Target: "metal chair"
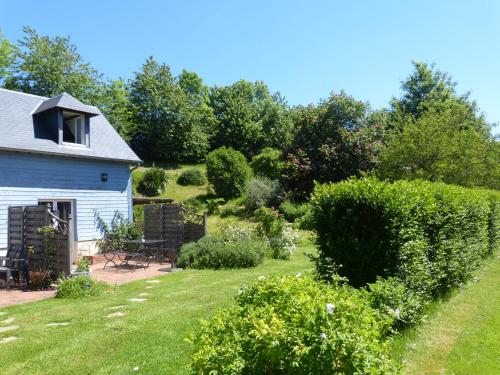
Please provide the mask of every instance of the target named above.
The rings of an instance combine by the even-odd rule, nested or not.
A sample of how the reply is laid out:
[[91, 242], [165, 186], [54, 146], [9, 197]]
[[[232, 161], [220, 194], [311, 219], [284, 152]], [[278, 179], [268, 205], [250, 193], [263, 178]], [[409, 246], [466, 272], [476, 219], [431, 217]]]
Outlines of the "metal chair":
[[0, 256], [0, 273], [6, 274], [6, 288], [10, 289], [11, 280], [15, 279], [19, 285], [21, 276], [27, 286], [29, 280], [28, 265], [28, 261], [26, 252], [23, 245], [10, 245], [5, 256]]

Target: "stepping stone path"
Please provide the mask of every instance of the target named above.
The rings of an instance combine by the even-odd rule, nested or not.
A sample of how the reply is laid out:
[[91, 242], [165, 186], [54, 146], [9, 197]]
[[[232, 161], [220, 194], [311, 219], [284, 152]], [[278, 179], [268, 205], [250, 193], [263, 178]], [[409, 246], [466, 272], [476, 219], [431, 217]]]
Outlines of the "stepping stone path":
[[1, 315], [5, 315], [8, 313], [4, 312], [0, 312], [0, 317]]
[[17, 340], [18, 337], [14, 336], [10, 336], [8, 337], [7, 337], [0, 339], [0, 344], [4, 344], [9, 342]]
[[13, 320], [14, 322], [16, 318], [15, 317], [11, 317], [11, 318], [6, 319], [0, 322], [0, 323], [5, 324], [9, 324], [13, 322]]
[[124, 308], [128, 307], [126, 306], [128, 305], [120, 305], [116, 306], [108, 307], [108, 309], [113, 310], [118, 310]]
[[107, 315], [107, 318], [117, 317], [121, 317], [126, 315], [126, 313], [121, 311], [118, 311]]
[[4, 327], [0, 327], [0, 333], [2, 333], [15, 330], [19, 328], [19, 326], [6, 326]]
[[130, 298], [132, 299], [128, 299], [128, 301], [133, 302], [143, 302], [147, 300], [144, 298]]
[[149, 285], [151, 286], [146, 286], [145, 289], [150, 289], [156, 287], [153, 285]]
[[55, 326], [66, 326], [70, 324], [69, 322], [55, 322], [51, 323], [48, 323], [46, 326], [50, 327]]
[[159, 280], [148, 280], [145, 282], [152, 284], [158, 284], [162, 282]]
[[141, 293], [138, 295], [142, 297], [145, 296], [149, 296], [152, 294], [144, 292], [142, 293]]

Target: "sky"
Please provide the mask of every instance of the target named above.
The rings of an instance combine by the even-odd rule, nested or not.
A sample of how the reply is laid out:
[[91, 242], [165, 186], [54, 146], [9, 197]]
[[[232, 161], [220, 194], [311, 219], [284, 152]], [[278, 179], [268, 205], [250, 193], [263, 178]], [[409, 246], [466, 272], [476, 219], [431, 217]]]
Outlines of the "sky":
[[22, 26], [33, 26], [41, 35], [69, 35], [81, 55], [106, 77], [130, 79], [149, 55], [169, 65], [176, 75], [184, 69], [197, 72], [207, 85], [225, 85], [241, 79], [264, 81], [272, 91], [279, 91], [291, 105], [315, 103], [332, 93], [343, 90], [358, 99], [370, 102], [373, 108], [386, 107], [393, 96], [400, 97], [400, 82], [411, 73], [411, 60], [435, 63], [438, 69], [448, 72], [457, 83], [459, 93], [470, 92], [490, 122], [500, 123], [500, 1], [396, 0], [392, 1], [282, 0], [247, 0], [177, 1], [129, 0], [42, 1], [0, 0], [0, 28], [8, 39], [15, 41], [22, 37]]

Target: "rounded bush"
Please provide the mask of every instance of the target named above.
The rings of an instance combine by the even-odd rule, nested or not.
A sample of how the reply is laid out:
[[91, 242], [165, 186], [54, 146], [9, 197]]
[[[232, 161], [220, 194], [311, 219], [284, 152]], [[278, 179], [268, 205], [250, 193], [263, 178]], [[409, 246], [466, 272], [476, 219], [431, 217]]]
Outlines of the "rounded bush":
[[298, 219], [302, 219], [307, 215], [309, 208], [307, 204], [303, 203], [295, 203], [287, 200], [281, 203], [279, 207], [280, 212], [281, 212], [286, 220], [290, 222], [294, 222]]
[[233, 243], [224, 242], [222, 238], [210, 236], [207, 236], [193, 243], [189, 243], [182, 246], [178, 263], [182, 267], [200, 269], [222, 269], [254, 267], [263, 262], [264, 256], [264, 250], [266, 245], [261, 241], [250, 239], [243, 240]]
[[146, 196], [154, 196], [161, 195], [164, 191], [167, 185], [168, 181], [168, 176], [164, 170], [160, 168], [153, 167], [147, 170], [144, 173], [141, 179], [138, 184], [137, 189], [138, 192]]
[[194, 168], [190, 168], [182, 172], [177, 179], [177, 184], [184, 186], [192, 185], [197, 186], [201, 186], [205, 184], [206, 182], [206, 178], [203, 172], [198, 169]]
[[283, 167], [283, 163], [281, 159], [282, 152], [279, 150], [271, 148], [264, 148], [259, 154], [254, 156], [251, 161], [250, 165], [255, 175], [268, 178], [272, 180], [280, 178]]
[[309, 277], [311, 276], [289, 275], [261, 276], [254, 286], [241, 290], [234, 306], [221, 310], [209, 321], [204, 321], [200, 330], [192, 339], [195, 349], [191, 366], [192, 372], [198, 374], [366, 374], [389, 374], [397, 371], [388, 354], [388, 344], [383, 340], [391, 320], [384, 320], [376, 310], [371, 308], [359, 292], [348, 287], [330, 287]]
[[243, 154], [231, 148], [222, 147], [209, 153], [206, 159], [208, 180], [212, 186], [217, 196], [227, 199], [238, 197], [244, 193], [247, 180], [251, 177], [252, 172]]
[[246, 187], [246, 197], [245, 206], [249, 209], [254, 210], [263, 206], [276, 205], [282, 198], [283, 194], [283, 190], [277, 180], [271, 180], [265, 177], [256, 177], [249, 180]]

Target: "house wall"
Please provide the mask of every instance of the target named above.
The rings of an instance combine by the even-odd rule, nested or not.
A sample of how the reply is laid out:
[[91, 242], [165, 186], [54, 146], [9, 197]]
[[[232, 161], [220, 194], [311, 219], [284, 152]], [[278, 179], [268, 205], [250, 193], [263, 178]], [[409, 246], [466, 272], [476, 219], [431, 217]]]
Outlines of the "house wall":
[[[94, 221], [96, 211], [105, 221], [109, 223], [117, 210], [121, 212], [125, 218], [132, 219], [131, 188], [131, 178], [128, 164], [77, 159], [70, 159], [15, 153], [0, 153], [0, 249], [5, 249], [7, 244], [7, 207], [14, 205], [37, 205], [39, 200], [50, 199], [70, 199], [75, 201], [76, 211], [72, 214], [76, 224], [75, 241], [91, 241], [100, 237]], [[108, 173], [108, 182], [101, 182], [101, 173]]]

